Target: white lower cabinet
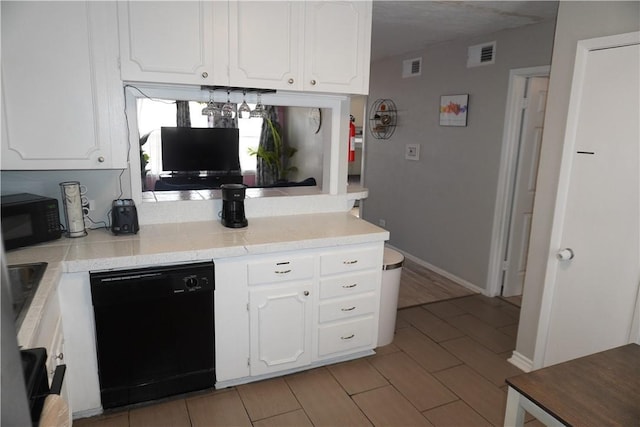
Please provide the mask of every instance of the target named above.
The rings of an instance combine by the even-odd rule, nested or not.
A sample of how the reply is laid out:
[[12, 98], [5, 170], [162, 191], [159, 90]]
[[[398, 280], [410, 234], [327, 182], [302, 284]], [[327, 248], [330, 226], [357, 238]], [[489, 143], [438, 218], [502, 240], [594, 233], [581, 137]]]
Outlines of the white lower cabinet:
[[[48, 299], [43, 311], [42, 317], [31, 344], [31, 347], [35, 348], [42, 347], [46, 349], [47, 355], [46, 367], [49, 384], [51, 387], [56, 367], [66, 363], [64, 349], [65, 341], [62, 327], [61, 310], [58, 298], [57, 288]], [[68, 405], [70, 402], [67, 385], [66, 373], [60, 395]], [[69, 412], [69, 423], [71, 423], [71, 409]]]
[[349, 321], [337, 322], [325, 325], [320, 325], [318, 329], [318, 356], [321, 358], [332, 357], [359, 349], [371, 348], [375, 347], [374, 331], [375, 329], [373, 313], [372, 314]]
[[310, 294], [313, 288], [313, 282], [304, 282], [282, 285], [264, 285], [253, 288], [249, 291], [250, 340], [251, 350], [250, 370], [252, 375], [259, 375], [307, 365], [311, 362], [312, 325], [312, 312]]
[[370, 353], [377, 345], [383, 242], [265, 255], [261, 255], [215, 260], [216, 270], [216, 371], [218, 387], [242, 383], [283, 372], [290, 372]]
[[49, 383], [51, 384], [56, 367], [61, 364], [65, 363], [64, 358], [64, 337], [62, 327], [60, 307], [56, 290], [53, 295], [49, 298], [43, 310], [42, 319], [33, 339], [31, 347], [42, 347], [46, 349], [47, 353], [47, 359], [46, 364]]
[[58, 298], [60, 306], [61, 318], [64, 335], [64, 362], [67, 367], [64, 383], [68, 389], [69, 404], [73, 414], [94, 415], [101, 412], [100, 389], [98, 375], [94, 317], [88, 272], [63, 273], [58, 288]]
[[320, 257], [318, 332], [317, 346], [315, 351], [318, 359], [333, 358], [376, 347], [380, 298], [382, 255], [383, 245], [370, 245], [362, 247], [349, 247], [336, 251], [323, 253]]

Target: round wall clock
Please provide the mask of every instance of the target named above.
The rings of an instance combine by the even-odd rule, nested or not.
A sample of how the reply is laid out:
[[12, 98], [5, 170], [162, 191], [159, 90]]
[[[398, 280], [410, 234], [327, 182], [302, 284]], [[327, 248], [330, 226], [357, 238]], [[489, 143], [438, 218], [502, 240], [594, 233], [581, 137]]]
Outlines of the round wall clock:
[[322, 116], [321, 109], [319, 108], [312, 108], [309, 113], [309, 118], [311, 125], [311, 127], [316, 135], [319, 131], [321, 127], [322, 123]]

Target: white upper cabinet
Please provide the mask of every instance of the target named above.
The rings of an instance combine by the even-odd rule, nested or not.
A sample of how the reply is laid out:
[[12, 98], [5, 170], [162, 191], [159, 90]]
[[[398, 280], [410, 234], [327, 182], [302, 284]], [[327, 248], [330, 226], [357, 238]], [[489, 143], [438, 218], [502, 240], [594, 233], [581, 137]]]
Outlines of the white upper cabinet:
[[231, 1], [229, 5], [229, 35], [229, 66], [230, 82], [232, 86], [305, 91], [368, 94], [372, 7], [371, 1], [303, 2], [245, 2]]
[[228, 59], [228, 48], [227, 3], [218, 1], [131, 1], [118, 3], [121, 62], [121, 76], [123, 81], [134, 81], [210, 85], [228, 85], [226, 66]]
[[283, 1], [271, 2], [248, 2], [232, 1], [229, 5], [230, 28], [229, 37], [229, 65], [230, 81], [233, 86], [277, 89], [300, 90], [302, 86], [300, 59], [303, 45], [302, 40], [304, 3]]
[[4, 170], [70, 169], [94, 169], [125, 168], [127, 151], [124, 118], [124, 102], [117, 67], [118, 49], [116, 3], [104, 2], [2, 2], [2, 124], [1, 165]]
[[303, 90], [311, 91], [363, 94], [368, 94], [370, 61], [372, 10], [372, 2], [366, 1], [335, 2], [331, 1], [317, 1], [315, 2], [305, 2], [305, 37]]
[[372, 1], [327, 1], [313, 2], [291, 1], [232, 1], [144, 2], [118, 2], [121, 61], [121, 76], [124, 81], [132, 81], [223, 86], [284, 90], [364, 94], [368, 93], [372, 11]]

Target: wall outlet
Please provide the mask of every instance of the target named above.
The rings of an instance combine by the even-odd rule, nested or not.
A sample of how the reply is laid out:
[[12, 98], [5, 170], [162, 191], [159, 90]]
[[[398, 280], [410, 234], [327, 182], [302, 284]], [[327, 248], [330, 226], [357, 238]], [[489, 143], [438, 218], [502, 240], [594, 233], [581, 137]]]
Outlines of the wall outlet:
[[386, 220], [384, 219], [379, 219], [378, 223], [380, 227], [386, 227]]
[[405, 147], [405, 159], [410, 160], [419, 160], [420, 145], [416, 144], [407, 144]]

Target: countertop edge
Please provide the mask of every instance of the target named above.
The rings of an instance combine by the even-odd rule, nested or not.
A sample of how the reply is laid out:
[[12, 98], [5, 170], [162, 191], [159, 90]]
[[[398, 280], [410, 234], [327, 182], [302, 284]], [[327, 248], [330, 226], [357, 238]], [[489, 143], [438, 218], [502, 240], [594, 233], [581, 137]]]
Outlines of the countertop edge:
[[[221, 244], [217, 247], [208, 247], [186, 250], [158, 250], [154, 253], [136, 254], [131, 248], [131, 254], [124, 256], [98, 256], [81, 259], [73, 258], [78, 251], [72, 253], [69, 249], [75, 245], [96, 245], [105, 244], [103, 240], [91, 241], [82, 240], [63, 242], [58, 242], [37, 246], [32, 258], [28, 247], [13, 256], [9, 256], [10, 263], [35, 262], [44, 261], [36, 258], [44, 253], [51, 252], [54, 259], [45, 259], [48, 265], [37, 291], [17, 334], [19, 346], [30, 348], [35, 345], [34, 341], [40, 328], [44, 308], [59, 284], [63, 274], [118, 269], [134, 268], [162, 264], [166, 265], [256, 255], [266, 255], [273, 253], [379, 242], [387, 241], [391, 235], [388, 231], [356, 217], [341, 217], [342, 214], [320, 214], [319, 219], [326, 219], [328, 215], [353, 223], [356, 227], [344, 227], [337, 230], [329, 230], [325, 233], [302, 233], [298, 235], [292, 233], [293, 238], [280, 240], [267, 235], [256, 235], [234, 244]], [[123, 245], [133, 245], [133, 238], [113, 239]], [[247, 241], [253, 239], [253, 244]]]

